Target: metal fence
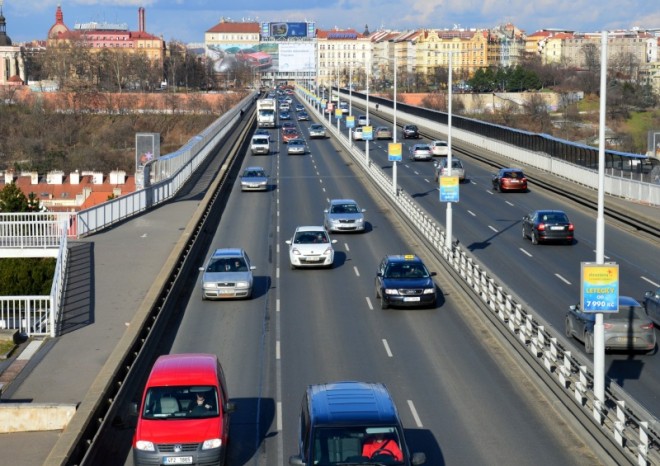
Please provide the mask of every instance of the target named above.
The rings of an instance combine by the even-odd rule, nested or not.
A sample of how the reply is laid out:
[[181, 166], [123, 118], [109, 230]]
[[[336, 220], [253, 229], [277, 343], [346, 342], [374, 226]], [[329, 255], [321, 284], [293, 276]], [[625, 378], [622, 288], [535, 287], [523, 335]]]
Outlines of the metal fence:
[[[594, 426], [599, 429], [615, 444], [629, 461], [641, 465], [660, 464], [660, 438], [655, 430], [659, 420], [649, 413], [624, 391], [614, 384], [609, 385], [603, 404], [596, 399], [593, 390], [593, 375], [590, 369], [591, 363], [575, 356], [563, 347], [558, 336], [550, 331], [548, 325], [530, 309], [526, 309], [503, 284], [498, 283], [491, 273], [477, 262], [470, 253], [456, 246], [446, 247], [444, 229], [404, 191], [394, 192], [391, 178], [374, 163], [366, 164], [366, 155], [325, 119], [321, 119], [328, 129], [347, 150], [353, 158], [371, 178], [380, 190], [419, 233], [463, 280], [494, 316], [503, 331], [509, 334], [523, 352], [527, 353], [578, 408], [591, 418]], [[566, 162], [553, 160], [552, 164], [562, 163], [568, 165]]]

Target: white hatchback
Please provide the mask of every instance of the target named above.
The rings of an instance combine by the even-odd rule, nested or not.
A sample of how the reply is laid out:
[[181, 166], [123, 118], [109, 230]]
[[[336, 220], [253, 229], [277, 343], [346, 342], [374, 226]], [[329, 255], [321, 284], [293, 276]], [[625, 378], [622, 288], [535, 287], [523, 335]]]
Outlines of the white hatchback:
[[430, 143], [432, 154], [435, 156], [448, 156], [448, 142], [444, 140], [435, 140]]
[[298, 226], [291, 239], [285, 242], [289, 247], [289, 256], [291, 269], [302, 267], [321, 267], [332, 268], [334, 260], [334, 250], [332, 246], [337, 240], [331, 240], [327, 231], [323, 226]]

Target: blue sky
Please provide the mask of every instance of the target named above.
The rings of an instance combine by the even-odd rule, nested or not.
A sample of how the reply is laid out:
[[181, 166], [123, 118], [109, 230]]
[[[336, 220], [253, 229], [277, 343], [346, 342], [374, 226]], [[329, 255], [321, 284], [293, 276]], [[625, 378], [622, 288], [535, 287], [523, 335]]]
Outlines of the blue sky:
[[167, 41], [203, 42], [204, 32], [219, 22], [223, 17], [236, 21], [247, 20], [268, 21], [314, 21], [319, 28], [354, 28], [361, 32], [367, 24], [372, 32], [380, 28], [401, 30], [421, 28], [483, 28], [511, 22], [528, 33], [544, 28], [561, 28], [578, 31], [594, 32], [604, 29], [627, 29], [637, 26], [645, 28], [660, 28], [660, 1], [656, 0], [333, 0], [240, 0], [235, 3], [228, 0], [0, 0], [7, 23], [7, 33], [14, 42], [46, 38], [47, 31], [55, 23], [55, 11], [58, 4], [62, 6], [65, 24], [71, 28], [77, 23], [95, 21], [100, 22], [127, 23], [130, 30], [137, 30], [138, 6], [146, 9], [146, 31], [162, 37]]

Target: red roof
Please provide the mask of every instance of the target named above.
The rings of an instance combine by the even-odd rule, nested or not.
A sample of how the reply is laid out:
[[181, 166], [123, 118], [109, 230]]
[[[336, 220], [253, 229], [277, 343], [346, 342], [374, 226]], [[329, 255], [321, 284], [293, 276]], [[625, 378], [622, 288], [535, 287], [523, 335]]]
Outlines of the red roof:
[[255, 22], [232, 22], [222, 21], [205, 32], [210, 33], [259, 33], [261, 29], [259, 23]]

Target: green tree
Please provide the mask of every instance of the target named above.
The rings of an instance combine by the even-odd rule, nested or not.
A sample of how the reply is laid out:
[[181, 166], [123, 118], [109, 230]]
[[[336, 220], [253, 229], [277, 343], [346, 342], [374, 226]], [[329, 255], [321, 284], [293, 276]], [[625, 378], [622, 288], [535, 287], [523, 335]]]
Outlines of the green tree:
[[39, 202], [32, 192], [29, 199], [18, 187], [15, 183], [10, 183], [0, 190], [0, 212], [8, 213], [15, 212], [30, 212], [37, 211]]

